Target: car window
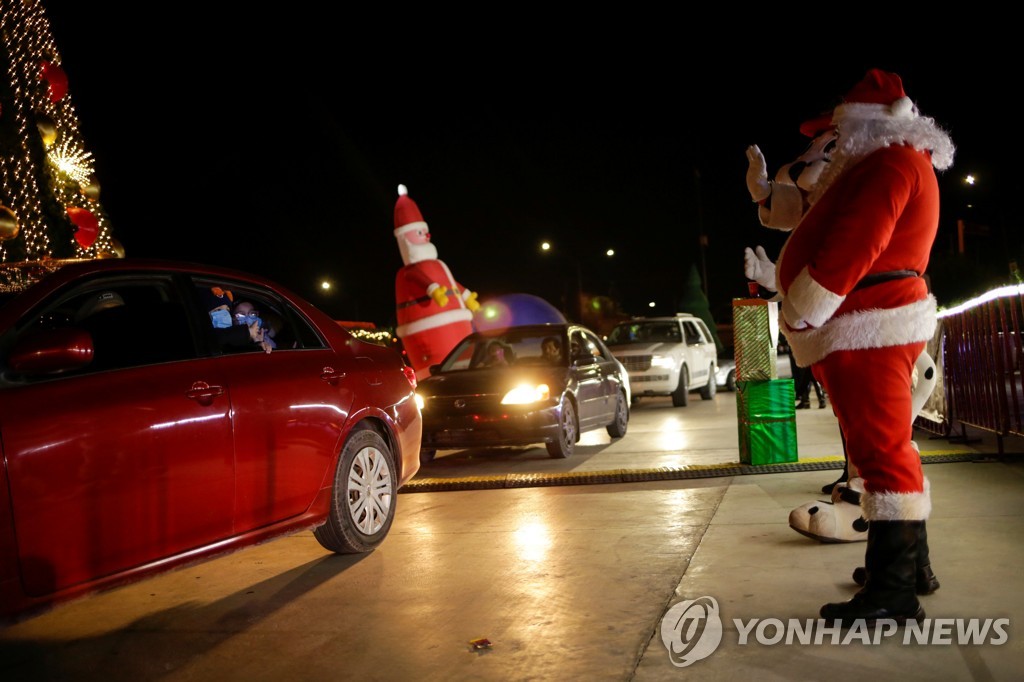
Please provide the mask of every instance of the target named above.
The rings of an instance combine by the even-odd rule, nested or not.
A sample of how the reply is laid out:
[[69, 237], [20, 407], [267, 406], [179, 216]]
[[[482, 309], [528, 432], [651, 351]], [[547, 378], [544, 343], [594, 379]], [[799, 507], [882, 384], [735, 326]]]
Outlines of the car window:
[[61, 329], [79, 329], [88, 332], [93, 344], [93, 358], [89, 365], [66, 374], [74, 375], [191, 359], [198, 355], [186, 309], [171, 279], [167, 277], [139, 279], [125, 278], [94, 280], [57, 293], [31, 313], [17, 332], [19, 338], [38, 331]]
[[699, 344], [705, 342], [702, 334], [698, 327], [693, 322], [687, 321], [683, 323], [686, 336], [686, 343], [689, 345]]
[[605, 347], [598, 337], [588, 332], [582, 332], [582, 337], [588, 353], [594, 357], [601, 358], [608, 360], [612, 360], [612, 355]]
[[458, 347], [452, 351], [442, 364], [442, 371], [454, 371], [470, 369], [474, 364], [474, 360], [477, 356], [482, 357], [483, 349], [483, 345], [477, 343], [471, 339], [466, 339], [460, 343]]
[[[238, 282], [195, 278], [197, 301], [202, 301], [204, 292], [215, 287], [230, 294], [232, 305], [243, 301], [251, 303], [261, 323], [273, 340], [275, 351], [316, 348], [322, 348], [327, 345], [303, 314], [278, 296], [275, 292], [265, 288]], [[232, 344], [220, 346], [223, 352], [231, 353], [262, 352], [262, 348], [256, 344]], [[217, 343], [211, 324], [207, 329], [212, 343]]]

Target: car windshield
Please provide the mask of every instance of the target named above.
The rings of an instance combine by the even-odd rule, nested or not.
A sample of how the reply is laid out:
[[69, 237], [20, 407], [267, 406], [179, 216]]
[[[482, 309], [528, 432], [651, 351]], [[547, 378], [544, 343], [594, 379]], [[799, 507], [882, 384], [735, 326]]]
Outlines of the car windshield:
[[565, 350], [564, 335], [561, 331], [545, 330], [536, 331], [510, 330], [500, 335], [472, 335], [463, 340], [449, 355], [441, 366], [442, 372], [483, 369], [491, 369], [518, 366], [544, 366], [567, 365]]
[[608, 345], [619, 345], [635, 343], [677, 342], [681, 340], [680, 332], [678, 323], [667, 321], [646, 321], [644, 322], [632, 322], [619, 324], [612, 330], [607, 339]]

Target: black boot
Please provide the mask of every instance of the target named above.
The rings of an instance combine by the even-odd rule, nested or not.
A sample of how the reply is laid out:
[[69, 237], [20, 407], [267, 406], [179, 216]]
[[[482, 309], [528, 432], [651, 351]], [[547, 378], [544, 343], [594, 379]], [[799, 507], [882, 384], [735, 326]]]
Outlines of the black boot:
[[[915, 588], [918, 595], [928, 595], [933, 593], [941, 586], [930, 565], [929, 551], [927, 539], [926, 525], [923, 521], [918, 539], [917, 569], [915, 576]], [[857, 567], [853, 573], [853, 579], [855, 583], [861, 586], [865, 585], [867, 578], [867, 572], [865, 567]]]
[[816, 396], [818, 400], [818, 405], [819, 409], [824, 409], [826, 406], [826, 402], [824, 393], [823, 389], [817, 381], [812, 381], [812, 383]]
[[822, 486], [821, 490], [823, 494], [831, 495], [834, 489], [838, 484], [848, 482], [848, 473], [845, 469], [841, 475], [837, 480], [832, 483]]
[[857, 620], [865, 620], [867, 627], [873, 627], [878, 619], [891, 619], [902, 625], [908, 619], [917, 620], [924, 619], [925, 615], [916, 595], [915, 577], [917, 565], [918, 541], [924, 521], [871, 521], [869, 525], [865, 563], [867, 578], [865, 586], [846, 602], [825, 604], [820, 610], [820, 616], [827, 621], [840, 621], [840, 626], [849, 627]]

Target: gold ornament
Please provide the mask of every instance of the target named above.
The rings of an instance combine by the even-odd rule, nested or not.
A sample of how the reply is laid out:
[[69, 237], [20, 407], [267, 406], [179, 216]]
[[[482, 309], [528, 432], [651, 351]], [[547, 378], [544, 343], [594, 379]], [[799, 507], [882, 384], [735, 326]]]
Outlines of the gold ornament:
[[100, 190], [100, 184], [98, 178], [95, 173], [89, 175], [86, 183], [82, 187], [82, 193], [89, 199], [96, 202], [99, 198]]
[[36, 124], [41, 136], [45, 147], [48, 148], [52, 146], [55, 141], [57, 136], [56, 125], [51, 118], [43, 114], [37, 114]]
[[20, 229], [16, 215], [13, 210], [0, 204], [0, 241], [6, 241], [17, 237]]

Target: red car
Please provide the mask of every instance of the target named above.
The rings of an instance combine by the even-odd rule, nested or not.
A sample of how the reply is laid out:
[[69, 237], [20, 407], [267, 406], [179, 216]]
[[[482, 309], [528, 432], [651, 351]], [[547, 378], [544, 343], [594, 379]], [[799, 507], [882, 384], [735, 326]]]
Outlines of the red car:
[[[54, 270], [23, 290], [0, 297], [0, 621], [17, 621], [65, 600], [309, 527], [325, 549], [340, 553], [368, 552], [384, 540], [394, 520], [398, 489], [418, 472], [422, 424], [414, 393], [415, 378], [394, 349], [356, 339], [324, 313], [281, 286], [252, 275], [213, 267], [158, 261], [108, 259], [72, 263]], [[274, 339], [271, 352], [247, 339], [225, 338], [230, 329], [215, 329], [208, 309], [211, 292], [255, 307], [252, 319]], [[19, 289], [24, 273], [9, 265], [0, 269], [0, 291]]]

